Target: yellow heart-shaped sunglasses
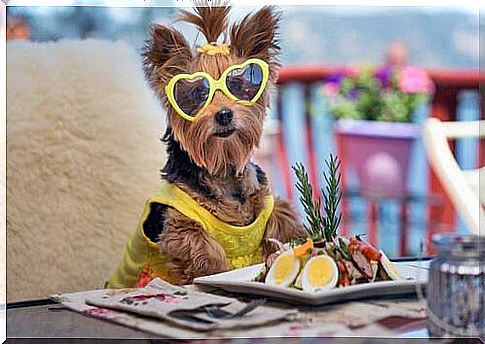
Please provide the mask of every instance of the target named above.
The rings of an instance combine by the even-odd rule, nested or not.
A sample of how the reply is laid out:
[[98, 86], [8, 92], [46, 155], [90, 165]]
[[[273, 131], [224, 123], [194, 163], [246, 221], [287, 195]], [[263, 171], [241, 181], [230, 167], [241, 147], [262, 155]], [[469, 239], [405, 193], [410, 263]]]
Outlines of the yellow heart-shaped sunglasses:
[[183, 118], [189, 121], [194, 121], [198, 114], [206, 107], [210, 104], [216, 91], [220, 90], [230, 99], [236, 101], [241, 104], [250, 106], [257, 102], [263, 93], [267, 83], [269, 75], [269, 68], [267, 63], [261, 59], [251, 58], [240, 64], [231, 66], [224, 71], [219, 79], [215, 81], [207, 72], [198, 72], [191, 74], [177, 74], [169, 81], [165, 88], [165, 91], [169, 102], [176, 112]]

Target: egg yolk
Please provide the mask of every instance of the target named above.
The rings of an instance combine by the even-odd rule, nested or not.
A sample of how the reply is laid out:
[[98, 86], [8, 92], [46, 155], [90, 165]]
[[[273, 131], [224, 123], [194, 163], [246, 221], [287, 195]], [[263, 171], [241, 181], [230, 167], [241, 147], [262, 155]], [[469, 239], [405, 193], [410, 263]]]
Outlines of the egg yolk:
[[327, 284], [332, 280], [333, 272], [333, 268], [330, 262], [326, 259], [315, 259], [309, 267], [309, 271], [308, 276], [310, 283], [314, 286], [323, 286]]
[[275, 263], [276, 265], [274, 269], [274, 277], [275, 281], [279, 284], [281, 283], [292, 273], [295, 266], [295, 259], [292, 255], [288, 254], [289, 255], [281, 256]]

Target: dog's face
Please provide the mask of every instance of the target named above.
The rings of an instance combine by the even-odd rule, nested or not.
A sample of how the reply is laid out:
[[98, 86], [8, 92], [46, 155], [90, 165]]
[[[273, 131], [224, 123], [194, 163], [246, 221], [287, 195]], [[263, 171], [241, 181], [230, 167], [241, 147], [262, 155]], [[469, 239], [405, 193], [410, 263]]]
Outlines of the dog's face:
[[[250, 58], [258, 58], [269, 64], [269, 84], [276, 80], [279, 65], [276, 58], [279, 48], [276, 41], [276, 33], [279, 17], [272, 8], [266, 7], [253, 14], [246, 17], [239, 23], [233, 25], [229, 31], [230, 40], [230, 52], [226, 54], [219, 53], [214, 55], [192, 51], [184, 37], [174, 29], [156, 24], [151, 31], [151, 38], [147, 43], [144, 53], [144, 67], [147, 79], [167, 109], [168, 123], [173, 133], [174, 137], [197, 165], [205, 169], [211, 174], [225, 173], [233, 170], [237, 173], [242, 173], [260, 139], [268, 101], [269, 86], [266, 87], [261, 97], [252, 106], [244, 105], [228, 97], [220, 90], [216, 91], [211, 101], [198, 112], [194, 120], [190, 121], [179, 115], [167, 99], [165, 92], [165, 86], [175, 75], [202, 72], [208, 73], [214, 80], [218, 80], [227, 68], [243, 63]], [[226, 6], [219, 7], [197, 7], [196, 13], [182, 12], [182, 20], [195, 24], [206, 37], [208, 42], [216, 42], [220, 35], [227, 32], [227, 16], [230, 8]]]

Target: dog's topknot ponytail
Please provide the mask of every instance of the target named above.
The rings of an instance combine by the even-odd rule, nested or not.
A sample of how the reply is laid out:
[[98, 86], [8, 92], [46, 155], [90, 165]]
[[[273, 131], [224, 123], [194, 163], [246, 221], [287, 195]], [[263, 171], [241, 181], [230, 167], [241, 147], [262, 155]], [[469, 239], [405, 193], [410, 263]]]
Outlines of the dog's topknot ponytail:
[[221, 35], [226, 33], [228, 25], [228, 18], [231, 7], [229, 5], [227, 0], [198, 0], [194, 1], [195, 5], [194, 12], [190, 12], [186, 10], [182, 10], [178, 20], [195, 25], [198, 29], [205, 37], [208, 43], [217, 43], [217, 41]]

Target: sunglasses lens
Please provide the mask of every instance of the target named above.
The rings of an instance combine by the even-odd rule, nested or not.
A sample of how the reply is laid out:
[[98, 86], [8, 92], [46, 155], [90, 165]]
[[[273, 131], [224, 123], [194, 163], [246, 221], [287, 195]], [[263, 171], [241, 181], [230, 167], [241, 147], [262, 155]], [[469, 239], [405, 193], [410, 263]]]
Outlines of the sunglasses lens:
[[253, 100], [262, 86], [263, 80], [263, 72], [260, 66], [256, 64], [251, 63], [243, 68], [234, 70], [229, 73], [226, 80], [226, 84], [228, 89], [231, 93], [233, 95], [240, 100], [250, 101]]
[[195, 117], [197, 113], [204, 105], [208, 98], [210, 89], [209, 82], [206, 78], [202, 77], [198, 77], [193, 79], [181, 79], [175, 84], [174, 89], [174, 96], [177, 103], [180, 108], [183, 112], [189, 116]]

